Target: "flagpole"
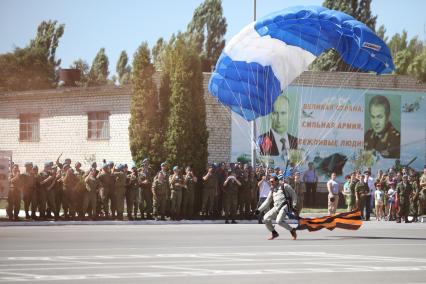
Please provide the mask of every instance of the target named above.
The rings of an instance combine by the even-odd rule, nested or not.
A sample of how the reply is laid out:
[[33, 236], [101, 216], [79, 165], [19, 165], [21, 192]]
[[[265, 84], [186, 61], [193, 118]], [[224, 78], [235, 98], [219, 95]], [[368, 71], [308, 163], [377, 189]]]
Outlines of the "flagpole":
[[[251, 152], [252, 150], [251, 157], [251, 164], [254, 171], [256, 167], [256, 143], [257, 139], [256, 130], [256, 124], [255, 119], [252, 120], [250, 124], [251, 124]], [[256, 21], [256, 0], [253, 0], [253, 21]]]

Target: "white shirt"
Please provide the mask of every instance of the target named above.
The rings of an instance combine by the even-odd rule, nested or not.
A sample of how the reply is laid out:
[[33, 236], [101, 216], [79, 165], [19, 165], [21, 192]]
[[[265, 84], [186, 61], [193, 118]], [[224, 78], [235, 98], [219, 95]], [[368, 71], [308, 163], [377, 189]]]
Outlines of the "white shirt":
[[281, 154], [282, 150], [282, 142], [280, 140], [283, 138], [287, 139], [286, 140], [286, 145], [287, 153], [290, 148], [289, 140], [289, 136], [287, 132], [286, 132], [282, 135], [279, 134], [272, 129], [272, 134], [273, 132], [275, 143], [276, 141], [277, 148], [280, 154]]
[[370, 191], [370, 195], [373, 196], [374, 196], [375, 188], [374, 183], [374, 179], [370, 176], [368, 179], [364, 180], [364, 184], [365, 182], [368, 186]]
[[329, 192], [329, 196], [330, 194], [334, 195], [337, 195], [339, 192], [339, 183], [334, 180], [329, 180], [327, 183], [329, 186], [330, 184], [331, 192]]
[[267, 198], [269, 194], [270, 190], [270, 186], [268, 182], [265, 180], [263, 181], [262, 181], [259, 187], [259, 198]]

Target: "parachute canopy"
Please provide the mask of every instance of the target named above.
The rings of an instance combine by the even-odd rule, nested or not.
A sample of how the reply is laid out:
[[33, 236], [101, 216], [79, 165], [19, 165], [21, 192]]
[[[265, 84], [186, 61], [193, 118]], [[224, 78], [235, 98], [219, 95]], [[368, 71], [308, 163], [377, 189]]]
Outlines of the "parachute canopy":
[[365, 71], [373, 71], [379, 74], [391, 72], [394, 68], [389, 48], [378, 36], [363, 23], [344, 13], [317, 6], [289, 8], [269, 15], [248, 25], [235, 36], [230, 41], [225, 47], [218, 61], [209, 83], [209, 91], [223, 104], [249, 121], [268, 114], [272, 111], [274, 101], [287, 86], [304, 71], [308, 68], [309, 64], [324, 51], [333, 48], [339, 53], [344, 62], [355, 68]]

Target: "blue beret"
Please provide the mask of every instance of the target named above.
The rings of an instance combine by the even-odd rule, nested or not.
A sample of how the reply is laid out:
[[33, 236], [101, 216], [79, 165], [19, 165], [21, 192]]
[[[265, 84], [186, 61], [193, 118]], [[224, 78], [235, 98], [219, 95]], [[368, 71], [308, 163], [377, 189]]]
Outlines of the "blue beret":
[[104, 163], [102, 166], [103, 170], [104, 169], [109, 167], [109, 164], [108, 163]]
[[173, 169], [173, 171], [175, 171], [179, 170], [179, 167], [178, 166], [174, 166]]
[[280, 168], [281, 167], [277, 166], [273, 169], [278, 170], [280, 170]]

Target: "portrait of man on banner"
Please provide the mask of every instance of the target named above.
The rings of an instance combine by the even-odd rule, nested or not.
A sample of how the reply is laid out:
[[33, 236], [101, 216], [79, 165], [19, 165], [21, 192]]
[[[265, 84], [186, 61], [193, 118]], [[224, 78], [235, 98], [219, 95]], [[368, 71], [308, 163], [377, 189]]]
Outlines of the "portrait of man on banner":
[[379, 155], [384, 158], [393, 159], [400, 159], [400, 154], [401, 136], [399, 131], [400, 127], [400, 96], [392, 96], [392, 98], [382, 95], [378, 95], [370, 96], [366, 95], [365, 106], [365, 127], [366, 131], [364, 137], [364, 150], [372, 151], [377, 155]]
[[294, 123], [292, 120], [293, 114], [295, 108], [291, 106], [289, 97], [282, 93], [275, 101], [273, 105], [273, 112], [269, 115], [270, 125], [270, 129], [259, 136], [257, 140], [258, 145], [261, 155], [268, 156], [275, 156], [279, 161], [286, 162], [290, 157], [290, 151], [298, 149], [298, 138], [290, 133], [290, 131]]

